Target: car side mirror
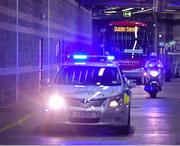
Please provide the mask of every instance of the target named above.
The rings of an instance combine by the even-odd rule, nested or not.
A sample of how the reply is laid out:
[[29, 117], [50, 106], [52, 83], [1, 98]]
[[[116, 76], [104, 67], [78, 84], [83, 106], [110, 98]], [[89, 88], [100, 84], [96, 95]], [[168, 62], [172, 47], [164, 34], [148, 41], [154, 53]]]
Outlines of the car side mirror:
[[137, 85], [136, 80], [128, 80], [126, 81], [128, 88], [132, 88], [136, 86]]

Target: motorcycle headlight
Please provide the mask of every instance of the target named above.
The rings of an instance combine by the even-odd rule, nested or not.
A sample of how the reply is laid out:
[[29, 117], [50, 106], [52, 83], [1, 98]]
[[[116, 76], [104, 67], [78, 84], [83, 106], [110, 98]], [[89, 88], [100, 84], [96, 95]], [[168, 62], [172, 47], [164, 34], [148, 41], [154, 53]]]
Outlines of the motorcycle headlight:
[[57, 94], [50, 96], [50, 98], [48, 104], [49, 108], [52, 109], [57, 110], [62, 108], [66, 105], [65, 104], [64, 98]]
[[159, 74], [159, 72], [157, 71], [150, 71], [150, 75], [154, 77], [157, 77]]

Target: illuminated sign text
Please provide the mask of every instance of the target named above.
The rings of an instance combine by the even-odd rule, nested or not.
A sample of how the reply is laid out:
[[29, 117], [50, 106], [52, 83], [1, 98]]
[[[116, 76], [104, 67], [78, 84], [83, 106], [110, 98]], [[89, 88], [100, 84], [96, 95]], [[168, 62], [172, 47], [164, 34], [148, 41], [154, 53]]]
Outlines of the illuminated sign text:
[[122, 26], [118, 27], [119, 26], [114, 26], [114, 32], [133, 32], [138, 31], [139, 27], [126, 27]]

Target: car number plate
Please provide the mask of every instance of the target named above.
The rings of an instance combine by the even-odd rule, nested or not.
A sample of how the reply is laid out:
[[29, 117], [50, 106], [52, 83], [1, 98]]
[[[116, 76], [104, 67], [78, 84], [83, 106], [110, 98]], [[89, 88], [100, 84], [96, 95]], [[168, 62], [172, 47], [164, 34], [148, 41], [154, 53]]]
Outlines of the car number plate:
[[97, 118], [97, 116], [98, 116], [96, 112], [71, 112], [70, 117], [73, 118]]

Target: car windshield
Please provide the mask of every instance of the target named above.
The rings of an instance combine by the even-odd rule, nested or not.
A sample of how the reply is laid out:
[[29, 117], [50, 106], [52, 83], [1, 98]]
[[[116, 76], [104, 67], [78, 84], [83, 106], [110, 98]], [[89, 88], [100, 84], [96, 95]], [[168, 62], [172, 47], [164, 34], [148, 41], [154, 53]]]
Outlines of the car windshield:
[[121, 80], [120, 75], [117, 68], [115, 67], [103, 67], [85, 66], [63, 66], [59, 72], [56, 78], [55, 82], [56, 84], [75, 85], [97, 85], [95, 86], [103, 85], [112, 86], [117, 85], [121, 85]]

